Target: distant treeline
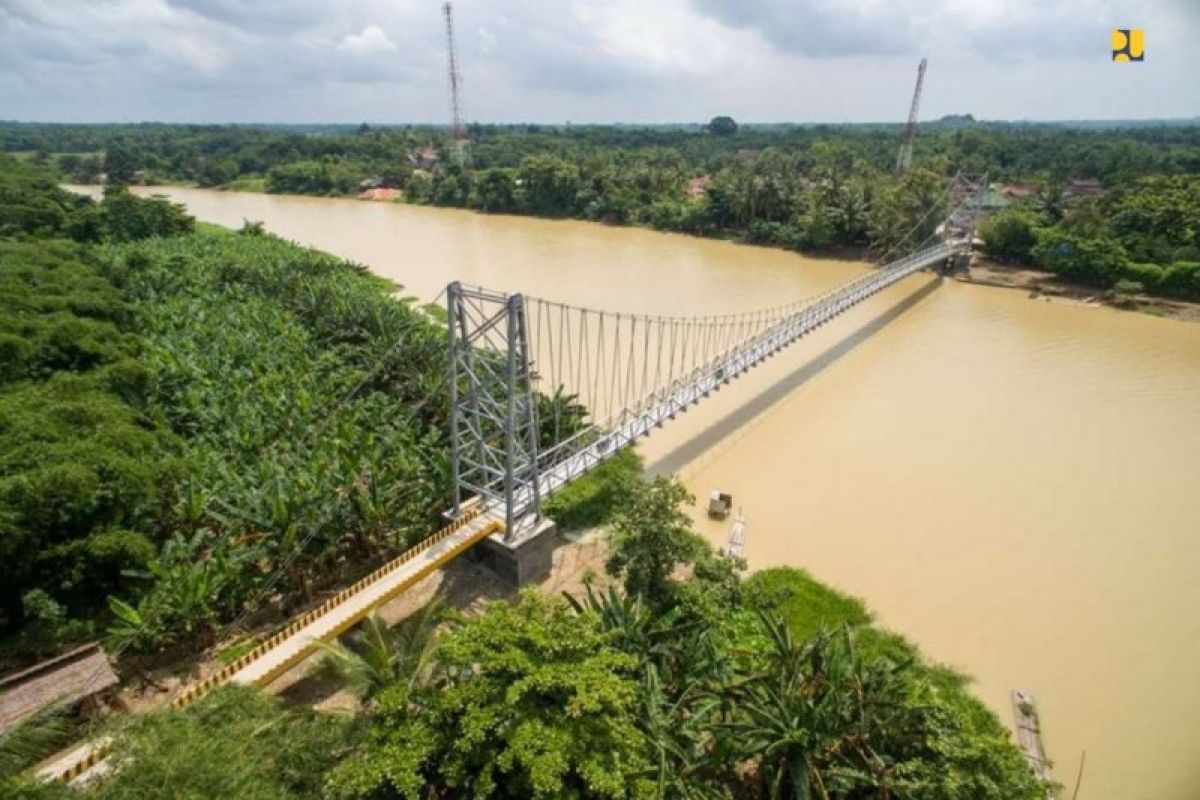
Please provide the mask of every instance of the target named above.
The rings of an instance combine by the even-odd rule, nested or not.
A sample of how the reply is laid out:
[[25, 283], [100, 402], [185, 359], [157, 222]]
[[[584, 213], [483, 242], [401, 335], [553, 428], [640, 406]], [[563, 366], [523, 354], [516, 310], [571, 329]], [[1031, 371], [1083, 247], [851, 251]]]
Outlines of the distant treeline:
[[[464, 158], [448, 147], [445, 130], [433, 127], [312, 126], [86, 125], [0, 124], [0, 148], [55, 167], [70, 181], [169, 182], [327, 196], [347, 195], [378, 187], [395, 189], [406, 202], [552, 217], [570, 217], [734, 239], [810, 252], [839, 248], [869, 249], [879, 254], [914, 245], [930, 235], [944, 203], [944, 178], [957, 172], [987, 175], [994, 184], [1019, 183], [1021, 200], [983, 229], [988, 250], [999, 259], [1041, 265], [1070, 279], [1100, 286], [1199, 299], [1195, 176], [1200, 174], [1200, 125], [1170, 124], [1121, 127], [980, 123], [965, 115], [922, 126], [915, 144], [914, 170], [901, 179], [892, 174], [900, 127], [885, 125], [740, 126], [723, 116], [706, 126], [471, 126]], [[1103, 197], [1074, 198], [1069, 190], [1072, 181], [1090, 181]]]
[[[232, 168], [234, 176], [266, 178], [271, 168], [311, 160], [346, 162], [358, 179], [412, 172], [404, 157], [419, 147], [434, 146], [444, 157], [445, 129], [419, 126], [234, 126], [147, 124], [78, 125], [0, 122], [0, 151], [101, 157], [96, 164], [119, 180], [125, 170], [145, 170], [149, 177], [202, 182]], [[808, 173], [825, 162], [815, 144], [838, 145], [838, 153], [859, 168], [888, 172], [894, 163], [901, 126], [881, 124], [739, 126], [732, 135], [713, 135], [700, 126], [606, 126], [470, 125], [470, 163], [474, 168], [515, 167], [528, 155], [554, 155], [597, 170], [603, 161], [616, 165], [636, 164], [666, 148], [683, 178], [745, 164], [758, 151], [774, 148], [798, 157], [796, 164]], [[1200, 122], [1110, 127], [1023, 123], [981, 123], [956, 120], [922, 125], [916, 140], [914, 164], [940, 172], [959, 169], [989, 173], [994, 180], [1091, 178], [1109, 183], [1147, 174], [1200, 173]]]

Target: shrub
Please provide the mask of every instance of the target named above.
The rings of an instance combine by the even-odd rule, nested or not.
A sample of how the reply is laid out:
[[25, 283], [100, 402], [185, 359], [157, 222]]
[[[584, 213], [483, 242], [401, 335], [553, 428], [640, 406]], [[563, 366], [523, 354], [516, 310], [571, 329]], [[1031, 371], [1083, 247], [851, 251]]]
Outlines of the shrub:
[[278, 700], [246, 687], [228, 686], [219, 688], [186, 710], [162, 709], [126, 719], [112, 731], [116, 749], [111, 761], [113, 774], [86, 793], [92, 800], [125, 800], [169, 796], [179, 798], [245, 798], [249, 800], [283, 800], [319, 797], [327, 770], [334, 765], [351, 737], [350, 727], [340, 717], [284, 708]]
[[1180, 261], [1171, 265], [1165, 270], [1160, 285], [1162, 291], [1173, 296], [1189, 300], [1200, 301], [1200, 262], [1184, 262]]
[[1122, 280], [1139, 283], [1146, 289], [1153, 292], [1159, 289], [1165, 275], [1165, 270], [1156, 264], [1138, 263], [1127, 263], [1122, 272]]
[[980, 227], [980, 234], [983, 240], [985, 251], [991, 256], [999, 261], [1017, 264], [1029, 264], [1032, 258], [1032, 251], [1037, 242], [1039, 227], [1037, 215], [1025, 209], [1011, 208], [990, 216]]
[[1114, 239], [1107, 237], [1087, 237], [1067, 233], [1058, 229], [1046, 229], [1039, 233], [1033, 254], [1038, 263], [1067, 279], [1107, 288], [1113, 285], [1125, 270], [1128, 263], [1123, 247]]

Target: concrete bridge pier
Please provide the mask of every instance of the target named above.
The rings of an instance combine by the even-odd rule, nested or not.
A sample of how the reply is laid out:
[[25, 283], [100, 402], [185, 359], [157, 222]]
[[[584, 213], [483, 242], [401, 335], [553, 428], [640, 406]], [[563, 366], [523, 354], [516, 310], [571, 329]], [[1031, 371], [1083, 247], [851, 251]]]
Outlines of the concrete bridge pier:
[[552, 554], [557, 541], [555, 521], [544, 517], [538, 518], [531, 514], [518, 519], [514, 536], [507, 540], [503, 531], [495, 533], [481, 541], [470, 550], [470, 557], [487, 568], [508, 585], [519, 588], [539, 581], [549, 573], [552, 565]]

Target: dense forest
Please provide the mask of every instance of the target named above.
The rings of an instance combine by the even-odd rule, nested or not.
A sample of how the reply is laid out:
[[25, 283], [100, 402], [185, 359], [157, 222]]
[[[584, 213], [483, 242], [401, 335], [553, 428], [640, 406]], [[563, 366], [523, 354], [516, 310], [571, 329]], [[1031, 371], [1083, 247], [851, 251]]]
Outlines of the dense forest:
[[407, 202], [638, 225], [814, 252], [838, 248], [883, 255], [895, 247], [929, 210], [942, 208], [945, 178], [956, 173], [986, 174], [995, 187], [1013, 186], [1013, 201], [983, 230], [986, 252], [1001, 261], [1039, 265], [1073, 281], [1126, 292], [1144, 291], [1198, 301], [1200, 291], [1200, 125], [1176, 125], [1093, 128], [1054, 124], [980, 123], [964, 116], [922, 125], [915, 144], [914, 171], [898, 179], [893, 172], [899, 129], [888, 125], [742, 126], [725, 117], [705, 126], [469, 126], [469, 144], [461, 152], [448, 145], [444, 130], [413, 127], [329, 127], [308, 129], [237, 126], [0, 124], [0, 148], [56, 167], [71, 181], [172, 182], [297, 194], [350, 195], [372, 186], [394, 189]]
[[116, 644], [151, 653], [171, 644], [203, 645], [219, 624], [281, 589], [286, 604], [428, 533], [445, 501], [442, 435], [446, 412], [442, 335], [422, 310], [393, 297], [395, 287], [351, 264], [265, 236], [252, 224], [240, 234], [200, 229], [175, 205], [112, 188], [99, 203], [59, 190], [45, 174], [8, 159], [0, 162], [0, 492], [0, 551], [8, 566], [0, 597], [0, 620], [9, 654], [38, 654], [85, 635], [117, 613]]
[[[83, 638], [103, 636], [134, 675], [147, 658], [191, 655], [215, 644], [249, 613], [267, 628], [318, 588], [340, 583], [431, 530], [445, 501], [443, 341], [430, 316], [360, 267], [271, 237], [253, 223], [236, 232], [198, 225], [178, 206], [111, 186], [99, 202], [63, 191], [43, 167], [0, 155], [0, 548], [8, 579], [0, 593], [5, 658], [10, 664], [45, 655]], [[910, 644], [873, 626], [863, 606], [790, 569], [742, 578], [743, 562], [711, 551], [682, 510], [694, 500], [672, 480], [644, 481], [632, 453], [554, 499], [556, 515], [567, 524], [609, 523], [614, 533], [605, 572], [582, 596], [557, 598], [531, 593], [463, 615], [432, 603], [392, 629], [373, 616], [344, 642], [327, 645], [323, 670], [362, 701], [356, 715], [319, 713], [229, 686], [188, 708], [109, 718], [99, 730], [115, 742], [109, 776], [81, 792], [99, 800], [163, 795], [196, 798], [636, 798], [1044, 798], [1048, 794], [995, 716], [969, 694], [965, 678], [926, 663]], [[70, 736], [54, 710], [0, 736], [0, 794], [28, 798], [72, 798], [78, 790], [34, 781], [25, 768]]]

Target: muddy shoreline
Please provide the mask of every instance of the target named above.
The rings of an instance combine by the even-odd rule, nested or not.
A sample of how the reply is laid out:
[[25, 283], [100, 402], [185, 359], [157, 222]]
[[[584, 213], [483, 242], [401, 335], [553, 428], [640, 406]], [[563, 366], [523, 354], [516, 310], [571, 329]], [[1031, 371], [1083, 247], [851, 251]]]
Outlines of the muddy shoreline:
[[1006, 265], [985, 257], [976, 256], [972, 260], [968, 273], [955, 277], [960, 281], [979, 285], [1027, 291], [1030, 299], [1087, 306], [1103, 306], [1189, 322], [1200, 322], [1200, 303], [1190, 302], [1142, 294], [1117, 297], [1100, 289], [1064, 281], [1051, 272], [1030, 267]]

